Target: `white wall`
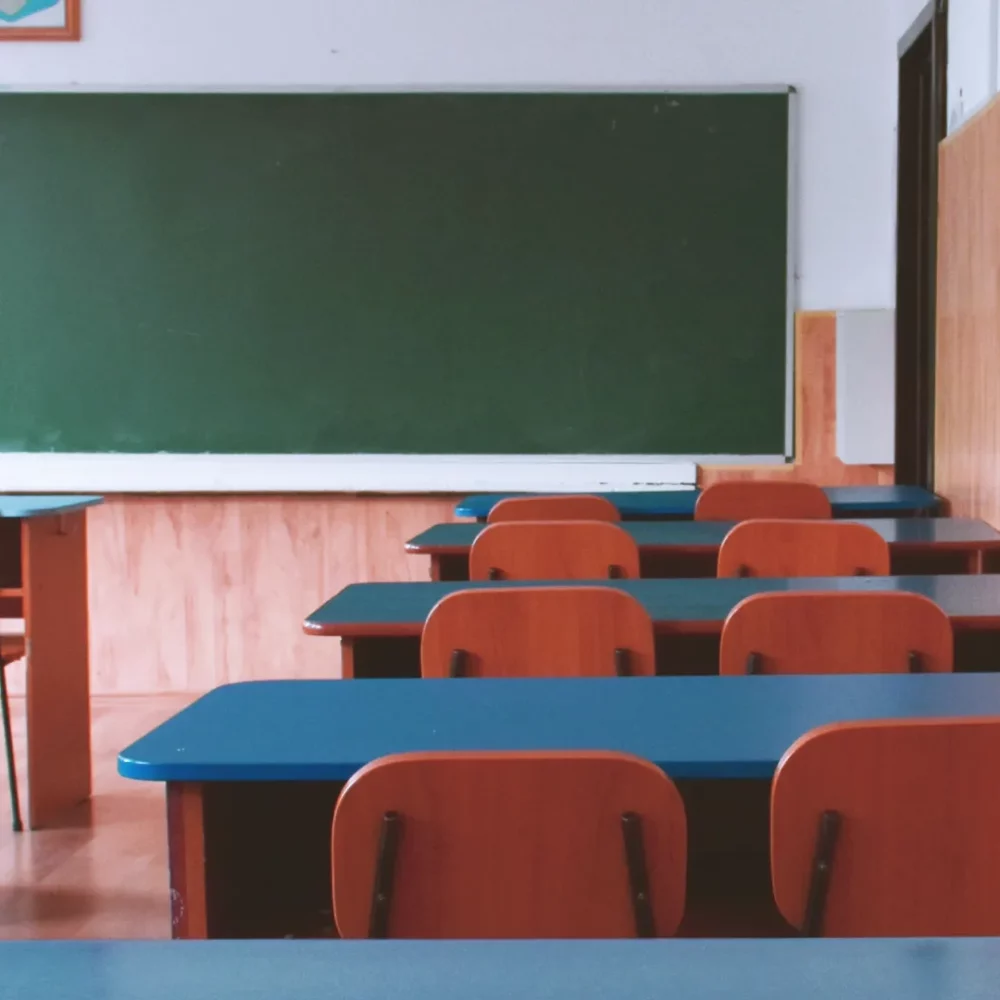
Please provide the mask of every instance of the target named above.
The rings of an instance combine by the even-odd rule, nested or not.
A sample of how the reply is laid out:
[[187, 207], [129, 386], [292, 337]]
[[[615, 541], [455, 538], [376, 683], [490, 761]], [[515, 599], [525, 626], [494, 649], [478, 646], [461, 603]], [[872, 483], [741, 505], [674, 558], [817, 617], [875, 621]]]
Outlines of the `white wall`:
[[951, 0], [949, 11], [948, 120], [949, 132], [953, 131], [975, 114], [998, 92], [998, 71], [997, 67], [1000, 0]]
[[893, 310], [857, 310], [838, 313], [836, 337], [836, 455], [846, 464], [892, 465], [895, 455], [895, 315]]
[[894, 186], [896, 41], [894, 0], [391, 0], [84, 0], [84, 41], [79, 44], [4, 43], [0, 48], [0, 84], [23, 88], [246, 87], [389, 87], [482, 86], [512, 87], [693, 86], [790, 83], [800, 87], [799, 230], [800, 307], [807, 309], [884, 307], [893, 305]]

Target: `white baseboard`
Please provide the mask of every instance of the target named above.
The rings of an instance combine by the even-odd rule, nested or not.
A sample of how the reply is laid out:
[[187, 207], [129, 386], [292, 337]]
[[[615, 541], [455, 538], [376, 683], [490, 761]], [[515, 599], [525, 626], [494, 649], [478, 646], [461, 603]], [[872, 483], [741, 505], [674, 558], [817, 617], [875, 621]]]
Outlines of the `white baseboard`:
[[183, 493], [293, 493], [304, 492], [393, 493], [458, 493], [500, 491], [659, 490], [694, 486], [698, 464], [767, 464], [784, 462], [782, 456], [550, 456], [314, 455], [100, 454], [10, 453], [0, 455], [0, 492]]

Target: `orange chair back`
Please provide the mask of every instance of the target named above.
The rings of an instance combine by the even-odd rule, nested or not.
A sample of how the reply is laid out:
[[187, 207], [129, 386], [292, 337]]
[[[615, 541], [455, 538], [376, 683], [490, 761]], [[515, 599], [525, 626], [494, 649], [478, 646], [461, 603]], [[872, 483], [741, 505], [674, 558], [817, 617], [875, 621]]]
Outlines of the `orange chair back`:
[[620, 520], [619, 509], [608, 499], [598, 495], [573, 495], [530, 496], [506, 498], [493, 506], [488, 515], [488, 523], [511, 521], [578, 520], [594, 520], [616, 522]]
[[733, 675], [752, 673], [781, 674], [949, 672], [953, 669], [954, 643], [950, 619], [940, 607], [922, 595], [900, 592], [780, 592], [756, 594], [742, 601], [730, 613], [723, 626], [720, 648], [720, 674]]
[[333, 899], [336, 924], [343, 938], [613, 938], [672, 935], [685, 910], [686, 822], [683, 801], [670, 779], [650, 762], [618, 752], [578, 752], [417, 753], [381, 758], [359, 771], [346, 786], [337, 803], [332, 828]]
[[430, 612], [421, 639], [421, 668], [423, 677], [482, 677], [654, 675], [655, 671], [655, 647], [652, 621], [643, 606], [632, 596], [609, 587], [570, 587], [494, 588], [454, 592], [441, 600]]
[[804, 736], [785, 755], [774, 778], [771, 814], [772, 881], [777, 906], [788, 921], [810, 936], [905, 936], [1000, 935], [1000, 799], [996, 766], [1000, 758], [1000, 718], [849, 723], [822, 728]]
[[614, 578], [638, 578], [640, 574], [640, 557], [636, 541], [618, 525], [604, 521], [567, 520], [563, 521], [529, 521], [497, 523], [490, 525], [476, 537], [470, 552], [470, 579], [475, 580], [501, 579], [520, 580], [594, 580]]
[[755, 577], [850, 576], [881, 576], [890, 574], [890, 556], [888, 542], [871, 527], [846, 521], [798, 520], [753, 520], [740, 523], [727, 533], [720, 547], [718, 559], [718, 577], [751, 576]]
[[695, 508], [694, 520], [739, 521], [755, 518], [793, 518], [828, 519], [832, 517], [831, 504], [822, 488], [810, 483], [774, 480], [770, 481], [729, 481], [716, 483], [708, 487], [699, 495]]

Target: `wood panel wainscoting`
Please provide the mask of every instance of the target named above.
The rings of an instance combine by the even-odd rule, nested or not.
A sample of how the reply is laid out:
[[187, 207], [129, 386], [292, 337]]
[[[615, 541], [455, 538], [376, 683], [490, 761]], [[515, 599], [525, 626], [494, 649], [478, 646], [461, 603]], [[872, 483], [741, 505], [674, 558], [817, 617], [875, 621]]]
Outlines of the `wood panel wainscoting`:
[[[453, 520], [454, 496], [247, 495], [110, 496], [105, 504], [88, 512], [92, 692], [97, 695], [202, 692], [224, 683], [253, 679], [340, 676], [340, 644], [304, 636], [300, 623], [309, 612], [349, 583], [372, 580], [399, 581], [428, 579], [429, 559], [405, 554], [403, 542], [435, 523]], [[835, 457], [835, 313], [800, 315], [796, 333], [797, 456], [794, 465], [751, 468], [705, 468], [701, 479], [793, 476], [826, 485], [892, 483], [892, 467], [846, 466]], [[23, 670], [10, 669], [11, 691], [23, 688]]]
[[996, 99], [943, 143], [940, 152], [936, 374], [935, 489], [949, 498], [953, 515], [980, 517], [995, 526], [1000, 525], [1000, 258], [1000, 101]]
[[[308, 637], [301, 631], [304, 617], [345, 585], [362, 580], [408, 581], [429, 579], [429, 558], [405, 555], [404, 542], [431, 524], [451, 520], [455, 497], [307, 495], [262, 496], [165, 495], [112, 497], [88, 512], [92, 694], [200, 693], [225, 683], [252, 679], [337, 677], [340, 673], [340, 644]], [[23, 690], [23, 667], [8, 667], [11, 693]]]

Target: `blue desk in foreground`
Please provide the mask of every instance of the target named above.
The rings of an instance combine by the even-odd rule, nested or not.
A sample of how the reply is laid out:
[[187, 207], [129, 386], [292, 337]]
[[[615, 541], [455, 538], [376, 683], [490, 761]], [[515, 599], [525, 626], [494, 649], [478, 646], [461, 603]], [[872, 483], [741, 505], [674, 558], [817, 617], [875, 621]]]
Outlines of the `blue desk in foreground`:
[[[1000, 575], [928, 576], [767, 579], [644, 579], [600, 582], [632, 594], [643, 604], [652, 619], [657, 635], [657, 657], [659, 673], [680, 673], [712, 666], [707, 660], [717, 655], [718, 638], [727, 615], [743, 598], [761, 592], [834, 590], [839, 591], [897, 590], [923, 594], [938, 603], [949, 616], [956, 631], [956, 664], [959, 669], [1000, 669], [995, 639], [1000, 636]], [[308, 617], [303, 625], [307, 634], [342, 637], [342, 668], [344, 677], [419, 676], [419, 639], [425, 620], [436, 603], [448, 594], [460, 589], [521, 586], [526, 584], [508, 581], [410, 583], [370, 583], [350, 585]], [[579, 581], [557, 581], [562, 585], [594, 585]], [[689, 659], [697, 651], [697, 663]]]
[[0, 944], [4, 992], [17, 1000], [331, 1000], [585, 1000], [887, 1000], [994, 1000], [1000, 980], [1000, 939], [814, 940], [497, 941], [207, 942], [24, 942]]
[[[940, 503], [940, 498], [930, 491], [920, 487], [906, 486], [856, 486], [852, 487], [826, 487], [825, 491], [831, 502], [835, 517], [857, 516], [900, 516], [935, 513]], [[693, 517], [695, 504], [700, 491], [696, 489], [684, 488], [675, 490], [649, 491], [624, 491], [599, 494], [615, 503], [623, 519], [689, 519]], [[493, 493], [469, 496], [457, 504], [455, 511], [457, 516], [485, 520], [494, 505], [507, 497], [529, 495], [521, 493]]]
[[[213, 691], [120, 753], [118, 768], [123, 777], [166, 782], [173, 930], [177, 937], [305, 936], [330, 932], [330, 820], [341, 784], [370, 760], [395, 752], [466, 749], [609, 749], [634, 753], [657, 763], [676, 779], [715, 790], [685, 798], [691, 828], [704, 831], [691, 846], [692, 871], [696, 854], [712, 848], [732, 858], [754, 843], [766, 884], [766, 822], [769, 781], [781, 756], [799, 736], [825, 723], [854, 719], [1000, 714], [1000, 675], [859, 675], [834, 677], [753, 677], [436, 681], [282, 681], [236, 684]], [[742, 813], [748, 793], [756, 806]]]
[[0, 619], [23, 621], [23, 639], [19, 643], [5, 627], [4, 656], [9, 660], [29, 650], [26, 688], [28, 803], [27, 825], [33, 829], [61, 820], [66, 811], [89, 797], [91, 785], [86, 527], [86, 509], [103, 501], [99, 496], [53, 495], [0, 495]]

